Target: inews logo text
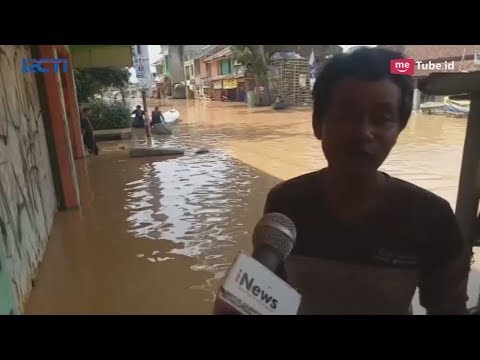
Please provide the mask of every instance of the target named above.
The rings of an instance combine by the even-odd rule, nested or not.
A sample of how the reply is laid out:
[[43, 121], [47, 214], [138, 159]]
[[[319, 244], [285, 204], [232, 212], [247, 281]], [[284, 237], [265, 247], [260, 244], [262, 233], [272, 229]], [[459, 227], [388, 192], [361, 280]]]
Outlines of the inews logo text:
[[414, 76], [415, 69], [420, 70], [425, 70], [441, 72], [448, 71], [453, 71], [455, 68], [455, 61], [434, 62], [430, 61], [425, 62], [421, 61], [416, 61], [413, 59], [396, 59], [390, 61], [390, 72], [393, 74], [407, 75]]
[[256, 299], [265, 305], [269, 305], [271, 309], [276, 309], [278, 305], [278, 300], [268, 293], [268, 292], [257, 285], [254, 285], [255, 280], [253, 277], [249, 277], [248, 273], [242, 269], [240, 269], [236, 276], [235, 281], [239, 284], [242, 289], [248, 293], [253, 295]]

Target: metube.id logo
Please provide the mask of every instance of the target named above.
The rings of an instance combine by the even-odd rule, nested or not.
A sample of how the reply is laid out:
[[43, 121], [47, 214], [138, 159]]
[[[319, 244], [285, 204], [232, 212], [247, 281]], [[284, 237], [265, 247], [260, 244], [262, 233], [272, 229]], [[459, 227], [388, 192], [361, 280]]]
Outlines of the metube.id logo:
[[420, 60], [416, 61], [413, 59], [395, 59], [390, 61], [390, 71], [392, 74], [413, 76], [415, 72], [415, 69], [419, 71], [440, 72], [450, 72], [455, 71], [456, 67], [455, 65], [455, 61], [443, 61], [439, 62], [425, 61]]
[[407, 75], [413, 76], [414, 74], [415, 60], [413, 59], [395, 59], [390, 61], [390, 71], [392, 74]]

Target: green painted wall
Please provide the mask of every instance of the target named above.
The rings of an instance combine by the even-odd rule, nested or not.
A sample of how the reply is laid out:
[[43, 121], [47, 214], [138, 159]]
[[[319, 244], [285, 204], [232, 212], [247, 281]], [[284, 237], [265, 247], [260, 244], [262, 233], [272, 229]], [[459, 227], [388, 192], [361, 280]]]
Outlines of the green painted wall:
[[156, 65], [155, 67], [156, 69], [156, 73], [159, 74], [163, 74], [164, 72], [164, 66], [162, 63], [161, 65]]
[[170, 70], [170, 63], [169, 59], [170, 60], [168, 56], [165, 59], [165, 74], [169, 75], [169, 76], [171, 75]]
[[232, 67], [231, 64], [231, 60], [229, 59], [223, 59], [225, 60], [221, 60], [221, 75], [224, 75], [231, 74]]
[[7, 262], [4, 249], [4, 245], [0, 244], [0, 315], [8, 315], [14, 313], [15, 309], [13, 293], [12, 284], [10, 274], [7, 268]]
[[132, 53], [132, 49], [131, 45], [69, 45], [69, 48], [72, 59], [73, 66], [76, 68], [109, 67], [118, 68], [129, 67], [133, 67]]

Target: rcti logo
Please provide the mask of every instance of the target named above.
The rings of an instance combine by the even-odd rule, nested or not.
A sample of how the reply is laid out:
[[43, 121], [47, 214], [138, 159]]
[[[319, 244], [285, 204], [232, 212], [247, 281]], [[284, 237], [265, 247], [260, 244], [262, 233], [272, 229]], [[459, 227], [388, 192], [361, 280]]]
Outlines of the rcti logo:
[[22, 73], [50, 73], [50, 67], [43, 67], [42, 64], [53, 64], [53, 72], [57, 74], [60, 70], [60, 64], [63, 64], [61, 72], [67, 72], [68, 60], [65, 58], [54, 58], [50, 59], [46, 58], [38, 59], [27, 59], [23, 58], [22, 61]]
[[415, 59], [395, 59], [390, 61], [390, 72], [393, 74], [408, 75], [413, 76], [414, 74]]

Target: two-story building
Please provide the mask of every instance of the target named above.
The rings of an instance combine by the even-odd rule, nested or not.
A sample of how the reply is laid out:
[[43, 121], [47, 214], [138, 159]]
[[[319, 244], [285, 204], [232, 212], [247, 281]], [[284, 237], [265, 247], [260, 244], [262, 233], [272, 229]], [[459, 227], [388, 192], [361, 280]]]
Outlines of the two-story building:
[[246, 67], [235, 62], [231, 57], [232, 51], [230, 46], [222, 46], [209, 55], [204, 56], [201, 60], [200, 65], [200, 74], [203, 90], [210, 98], [217, 101], [228, 100], [226, 101], [242, 102], [246, 101], [246, 89], [252, 88], [254, 83], [253, 76], [247, 71]]
[[201, 63], [203, 59], [216, 45], [184, 45], [184, 65], [185, 81], [186, 85], [189, 90], [187, 93], [187, 98], [198, 96], [203, 94], [201, 83]]
[[161, 49], [160, 59], [152, 64], [156, 70], [157, 79], [155, 81], [160, 92], [163, 92], [167, 95], [171, 96], [173, 92], [173, 88], [175, 84], [182, 83], [185, 79], [183, 64], [183, 57], [184, 45], [160, 45]]

